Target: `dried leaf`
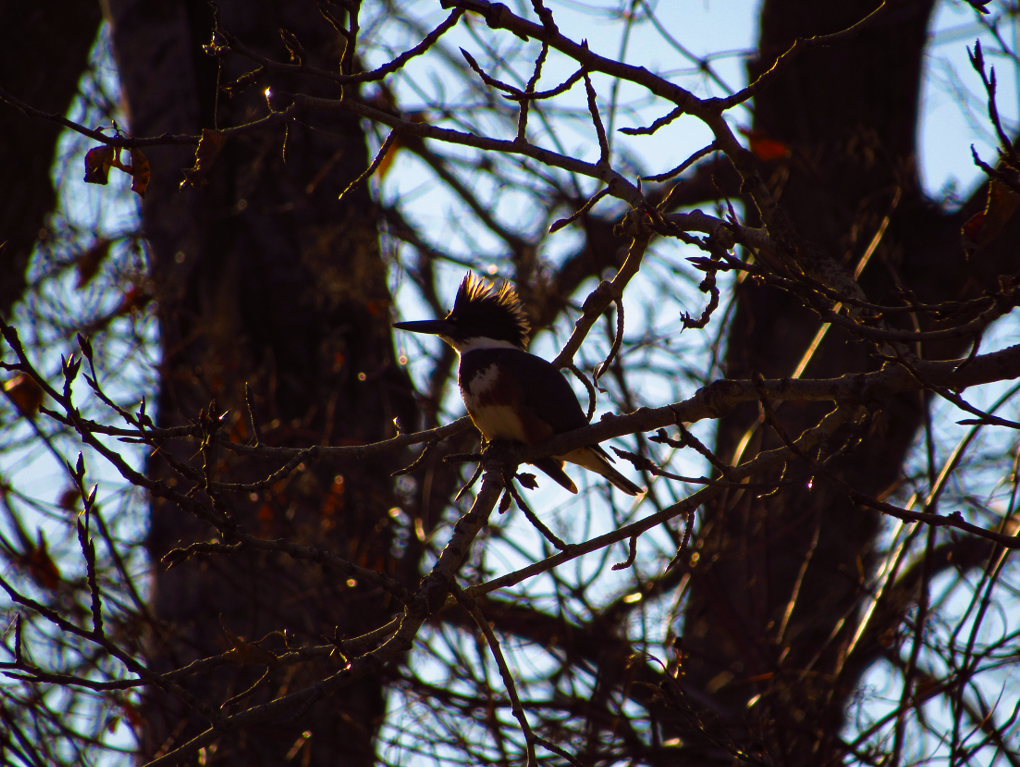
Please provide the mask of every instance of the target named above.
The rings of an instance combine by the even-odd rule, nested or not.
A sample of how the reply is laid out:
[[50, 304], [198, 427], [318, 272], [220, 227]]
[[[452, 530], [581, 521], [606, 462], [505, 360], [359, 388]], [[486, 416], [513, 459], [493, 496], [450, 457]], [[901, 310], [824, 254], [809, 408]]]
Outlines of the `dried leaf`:
[[247, 642], [243, 637], [234, 634], [224, 626], [221, 617], [221, 628], [233, 648], [224, 653], [224, 656], [241, 665], [253, 664], [258, 665], [271, 665], [275, 663], [277, 658], [274, 654], [262, 648], [256, 643]]
[[387, 314], [389, 310], [389, 301], [382, 299], [377, 299], [373, 298], [367, 300], [365, 303], [366, 308], [370, 315], [374, 317], [381, 317]]
[[276, 522], [276, 514], [271, 504], [264, 502], [257, 512], [257, 517], [259, 524], [258, 529], [255, 535], [264, 539], [269, 539], [274, 537], [274, 530]]
[[75, 487], [71, 487], [62, 491], [57, 504], [63, 509], [69, 511], [77, 511], [80, 500], [80, 491]]
[[57, 566], [48, 553], [47, 544], [42, 531], [38, 530], [38, 544], [28, 552], [27, 560], [28, 570], [31, 577], [39, 586], [50, 591], [55, 591], [58, 587], [61, 580], [61, 574]]
[[87, 285], [97, 273], [101, 264], [110, 252], [111, 240], [104, 238], [99, 238], [90, 248], [79, 255], [75, 261], [78, 278], [76, 288], [81, 289]]
[[965, 247], [969, 245], [967, 249], [976, 248], [983, 227], [985, 215], [984, 211], [979, 211], [966, 221], [962, 228], [962, 233], [964, 237]]
[[383, 181], [392, 165], [398, 152], [404, 146], [399, 136], [396, 136], [392, 142], [386, 153], [380, 162], [376, 169], [376, 175], [379, 181]]
[[120, 704], [126, 718], [136, 732], [144, 725], [145, 721], [137, 707], [127, 700], [121, 700]]
[[132, 149], [130, 150], [132, 164], [129, 169], [133, 179], [131, 189], [142, 198], [144, 198], [151, 175], [150, 164], [143, 152], [139, 149]]
[[225, 657], [241, 665], [273, 665], [277, 660], [276, 656], [254, 644], [250, 643], [241, 643], [237, 646], [223, 654]]
[[27, 374], [23, 373], [4, 383], [4, 390], [10, 399], [21, 414], [32, 420], [38, 412], [44, 398], [44, 391], [35, 380]]
[[89, 150], [85, 155], [85, 171], [84, 182], [106, 185], [108, 181], [109, 172], [116, 159], [117, 148], [105, 145]]
[[971, 217], [963, 226], [963, 236], [964, 246], [969, 254], [986, 246], [996, 239], [1003, 228], [1010, 221], [1020, 204], [1020, 196], [1005, 185], [994, 179], [989, 182], [988, 198], [985, 209]]
[[141, 286], [135, 285], [126, 291], [119, 306], [115, 312], [115, 316], [123, 316], [141, 311], [151, 300], [152, 296], [145, 291]]
[[[337, 475], [324, 500], [321, 509], [321, 514], [323, 518], [330, 518], [343, 511], [345, 507], [345, 483], [343, 475]], [[243, 419], [238, 419], [238, 423], [243, 422]]]
[[748, 139], [751, 151], [761, 160], [768, 161], [789, 157], [792, 153], [790, 147], [785, 143], [769, 137], [760, 131], [741, 127], [737, 130]]
[[202, 187], [208, 183], [208, 176], [214, 163], [225, 143], [226, 139], [222, 132], [210, 129], [204, 129], [196, 151], [195, 165], [190, 169], [184, 169], [185, 181], [181, 183], [181, 189]]

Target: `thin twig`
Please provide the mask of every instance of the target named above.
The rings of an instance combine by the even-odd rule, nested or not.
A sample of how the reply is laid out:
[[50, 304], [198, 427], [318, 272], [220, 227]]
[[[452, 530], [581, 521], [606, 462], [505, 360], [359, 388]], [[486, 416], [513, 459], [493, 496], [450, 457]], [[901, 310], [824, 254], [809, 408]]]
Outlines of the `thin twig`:
[[552, 234], [562, 229], [580, 218], [594, 207], [596, 203], [609, 194], [609, 187], [605, 187], [589, 198], [575, 213], [566, 218], [560, 219], [551, 224], [547, 233]]
[[600, 149], [600, 155], [599, 164], [608, 164], [610, 160], [610, 151], [606, 132], [601, 119], [596, 101], [596, 94], [587, 72], [584, 72], [584, 79], [587, 96], [587, 102], [589, 110], [596, 132]]
[[479, 608], [475, 599], [469, 595], [456, 583], [451, 583], [450, 590], [458, 602], [469, 612], [486, 641], [496, 663], [511, 702], [512, 713], [519, 723], [525, 738], [527, 754], [527, 767], [537, 767], [535, 748], [536, 739], [527, 721], [526, 714], [518, 696], [513, 678], [497, 640], [488, 621]]
[[625, 323], [624, 307], [622, 297], [617, 297], [613, 299], [617, 309], [617, 318], [616, 331], [612, 345], [607, 356], [603, 362], [596, 366], [593, 372], [593, 377], [596, 387], [599, 380], [609, 369], [615, 360], [622, 345], [624, 333]]
[[633, 566], [636, 560], [638, 535], [630, 538], [629, 547], [629, 551], [627, 559], [623, 562], [612, 565], [611, 570], [616, 571], [627, 569]]
[[595, 385], [589, 380], [575, 363], [571, 362], [567, 368], [573, 373], [576, 378], [582, 382], [588, 393], [588, 407], [586, 417], [587, 422], [590, 423], [594, 415], [597, 405], [597, 391]]
[[567, 550], [570, 547], [554, 534], [548, 528], [534, 513], [517, 490], [511, 476], [504, 476], [504, 484], [507, 491], [532, 525], [556, 548], [561, 551]]
[[[718, 145], [714, 142], [696, 152], [689, 157], [682, 163], [674, 168], [661, 174], [641, 177], [644, 181], [660, 182], [668, 180], [682, 173], [699, 160], [711, 153], [718, 150]], [[673, 195], [680, 187], [678, 185], [673, 187], [664, 199], [662, 203], [659, 204], [658, 209], [663, 212], [668, 210]]]
[[[628, 127], [620, 128], [619, 131], [624, 134], [633, 136], [642, 135], [651, 135], [664, 126], [669, 124], [679, 117], [684, 114], [684, 109], [680, 107], [676, 107], [666, 115], [656, 119], [649, 127], [630, 128]], [[643, 177], [650, 180], [665, 180], [665, 178]]]
[[[543, 65], [546, 59], [549, 49], [547, 43], [543, 43], [540, 53], [536, 60], [533, 73], [527, 84], [525, 91], [526, 95], [534, 94], [537, 83], [541, 75]], [[527, 137], [526, 131], [530, 104], [532, 99], [525, 98], [520, 100], [520, 111], [518, 121], [517, 134], [517, 138], [522, 141], [526, 141]]]
[[355, 187], [362, 183], [373, 175], [387, 157], [396, 139], [397, 135], [396, 131], [391, 131], [386, 138], [368, 168], [347, 186], [341, 193], [338, 198], [338, 202], [343, 200], [346, 195]]
[[260, 429], [256, 418], [255, 413], [253, 398], [250, 388], [246, 381], [244, 392], [245, 403], [247, 408], [254, 439], [253, 447], [258, 447], [262, 441]]

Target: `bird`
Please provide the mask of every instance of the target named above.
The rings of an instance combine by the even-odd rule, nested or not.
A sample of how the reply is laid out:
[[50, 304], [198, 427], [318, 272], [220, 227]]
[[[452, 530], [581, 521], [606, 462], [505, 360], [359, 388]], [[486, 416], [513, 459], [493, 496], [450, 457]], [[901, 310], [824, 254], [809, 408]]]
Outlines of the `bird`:
[[[554, 436], [587, 426], [588, 420], [567, 379], [553, 364], [527, 351], [530, 326], [525, 310], [516, 291], [508, 282], [498, 288], [469, 272], [461, 282], [451, 311], [442, 319], [399, 322], [392, 325], [399, 330], [436, 335], [459, 354], [458, 379], [461, 395], [471, 420], [486, 441], [510, 440], [532, 446], [537, 445]], [[563, 469], [564, 461], [576, 464], [603, 477], [627, 495], [636, 496], [644, 491], [612, 466], [613, 459], [596, 444], [536, 460], [533, 464], [570, 492], [577, 493], [577, 487]]]

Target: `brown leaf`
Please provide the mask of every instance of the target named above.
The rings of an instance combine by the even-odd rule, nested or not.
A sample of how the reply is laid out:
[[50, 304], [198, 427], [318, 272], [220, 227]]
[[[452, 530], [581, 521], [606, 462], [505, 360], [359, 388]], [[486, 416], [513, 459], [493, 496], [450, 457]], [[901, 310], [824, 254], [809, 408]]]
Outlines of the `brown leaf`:
[[365, 304], [366, 308], [371, 316], [376, 317], [382, 317], [389, 311], [389, 301], [382, 299], [377, 299], [373, 298], [367, 300]]
[[202, 187], [208, 183], [208, 176], [214, 163], [225, 143], [226, 139], [222, 132], [210, 129], [204, 129], [196, 151], [195, 165], [190, 169], [184, 170], [185, 180], [181, 184], [181, 189]]
[[969, 254], [986, 246], [995, 240], [1005, 225], [1010, 221], [1020, 204], [1020, 196], [1004, 184], [994, 179], [989, 182], [988, 198], [985, 209], [971, 217], [963, 226], [963, 234], [964, 246]]
[[404, 145], [398, 135], [390, 145], [386, 153], [377, 167], [375, 172], [377, 177], [380, 182], [384, 180], [395, 159], [397, 154]]
[[962, 229], [965, 245], [970, 245], [976, 247], [983, 227], [985, 215], [984, 211], [979, 211], [965, 222]]
[[243, 637], [234, 634], [224, 626], [221, 618], [221, 628], [233, 648], [224, 653], [224, 656], [241, 665], [271, 665], [275, 663], [277, 658], [274, 654], [262, 648], [256, 643], [246, 641]]
[[252, 643], [241, 643], [236, 647], [224, 653], [224, 656], [241, 665], [273, 665], [277, 659], [274, 654]]
[[48, 553], [46, 541], [41, 530], [38, 530], [38, 545], [30, 550], [27, 557], [28, 571], [33, 580], [41, 587], [54, 592], [58, 587], [61, 580], [61, 574], [57, 566]]
[[43, 402], [44, 396], [43, 390], [31, 376], [23, 373], [4, 383], [4, 390], [10, 399], [22, 415], [30, 419], [34, 418]]
[[272, 538], [276, 519], [276, 515], [272, 506], [268, 503], [263, 503], [257, 514], [257, 518], [259, 522], [259, 528], [255, 535], [266, 540]]
[[106, 185], [108, 181], [109, 172], [116, 159], [117, 148], [105, 145], [89, 150], [85, 155], [85, 171], [84, 182]]
[[790, 147], [786, 144], [770, 137], [760, 131], [741, 127], [737, 130], [748, 139], [751, 151], [761, 160], [768, 161], [789, 157], [792, 153]]
[[130, 150], [132, 164], [129, 169], [133, 179], [131, 189], [143, 199], [149, 182], [151, 174], [149, 161], [141, 150], [137, 149]]
[[343, 475], [337, 475], [322, 504], [321, 513], [323, 517], [333, 517], [339, 512], [343, 512], [345, 505], [345, 481]]
[[62, 492], [58, 500], [58, 505], [63, 509], [69, 511], [76, 511], [79, 505], [80, 499], [80, 492], [77, 487], [70, 487]]
[[152, 296], [146, 292], [141, 286], [135, 285], [126, 291], [120, 304], [115, 312], [115, 316], [123, 316], [140, 311], [151, 301]]
[[145, 721], [137, 707], [128, 700], [121, 700], [120, 704], [126, 718], [136, 732], [140, 731], [140, 728], [144, 725]]
[[90, 248], [79, 255], [76, 259], [76, 269], [78, 277], [76, 288], [81, 289], [89, 283], [98, 271], [102, 262], [108, 255], [112, 241], [105, 238], [99, 238]]

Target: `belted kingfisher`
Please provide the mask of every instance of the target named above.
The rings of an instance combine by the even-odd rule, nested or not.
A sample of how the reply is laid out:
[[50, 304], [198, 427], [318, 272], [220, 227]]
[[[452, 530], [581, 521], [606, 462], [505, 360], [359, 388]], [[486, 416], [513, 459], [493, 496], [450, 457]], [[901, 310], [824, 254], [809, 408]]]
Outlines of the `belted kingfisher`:
[[[462, 397], [472, 421], [487, 441], [502, 439], [536, 445], [555, 435], [588, 426], [585, 414], [564, 375], [551, 363], [527, 352], [529, 324], [519, 297], [512, 287], [505, 285], [497, 290], [469, 272], [460, 285], [453, 308], [444, 319], [394, 323], [396, 329], [436, 335], [456, 350], [460, 357], [458, 378]], [[612, 459], [600, 446], [592, 445], [558, 456], [548, 456], [533, 464], [573, 494], [577, 487], [561, 468], [565, 460], [601, 475], [623, 492], [634, 497], [643, 491], [610, 465]]]

